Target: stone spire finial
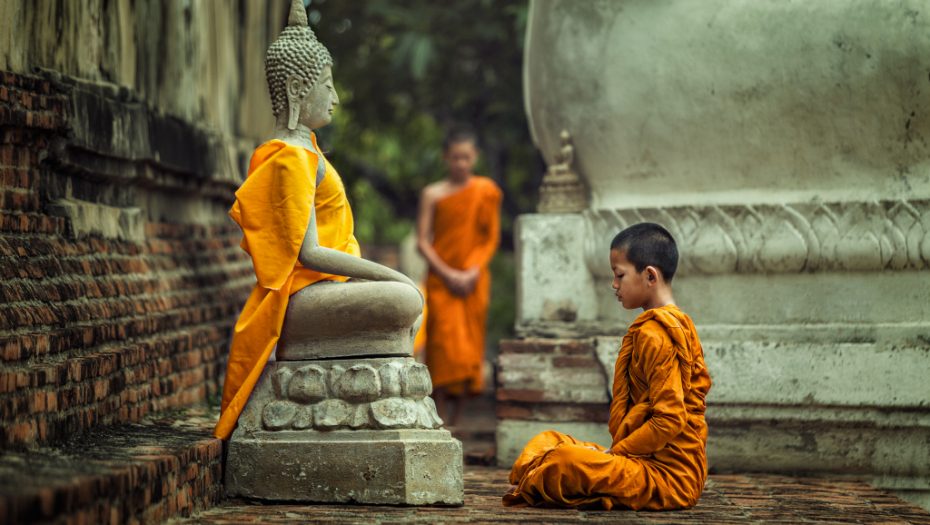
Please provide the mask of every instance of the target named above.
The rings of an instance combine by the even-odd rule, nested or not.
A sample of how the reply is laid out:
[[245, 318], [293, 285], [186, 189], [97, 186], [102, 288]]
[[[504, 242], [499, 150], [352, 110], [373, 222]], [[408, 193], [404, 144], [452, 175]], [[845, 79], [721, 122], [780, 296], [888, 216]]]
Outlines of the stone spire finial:
[[302, 0], [293, 0], [288, 20], [288, 27], [308, 27], [308, 19], [306, 13], [306, 9]]
[[309, 27], [305, 9], [302, 0], [293, 0], [289, 16], [288, 23], [277, 39], [268, 49], [265, 62], [266, 76], [271, 97], [273, 111], [276, 116], [289, 107], [285, 81], [292, 75], [297, 75], [305, 81], [305, 88], [299, 96], [304, 97], [315, 85], [324, 67], [333, 65], [333, 61], [328, 51], [317, 39], [313, 32]]

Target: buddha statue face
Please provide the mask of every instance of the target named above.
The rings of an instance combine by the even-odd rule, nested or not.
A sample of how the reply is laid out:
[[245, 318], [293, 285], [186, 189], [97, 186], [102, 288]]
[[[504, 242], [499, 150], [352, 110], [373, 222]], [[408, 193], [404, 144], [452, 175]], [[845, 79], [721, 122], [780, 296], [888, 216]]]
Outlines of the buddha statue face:
[[278, 117], [283, 111], [287, 118], [287, 128], [294, 131], [299, 124], [315, 129], [330, 123], [333, 108], [338, 102], [332, 79], [331, 67], [333, 63], [328, 51], [316, 38], [308, 23], [305, 9], [301, 0], [293, 0], [288, 25], [268, 50], [265, 63], [267, 80], [274, 114]]
[[[313, 130], [330, 123], [335, 106], [339, 103], [332, 76], [331, 66], [324, 66], [316, 83], [310, 89], [306, 89], [306, 81], [296, 74], [289, 76], [286, 82], [287, 90], [288, 108], [293, 107], [299, 108], [298, 123], [303, 125]], [[290, 130], [295, 128], [289, 126]]]

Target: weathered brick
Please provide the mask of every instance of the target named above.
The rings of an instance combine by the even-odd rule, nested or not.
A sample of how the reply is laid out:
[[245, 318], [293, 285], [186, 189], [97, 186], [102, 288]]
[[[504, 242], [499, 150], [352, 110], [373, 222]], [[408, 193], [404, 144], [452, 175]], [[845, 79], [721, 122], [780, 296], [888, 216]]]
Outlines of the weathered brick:
[[570, 354], [588, 354], [592, 353], [589, 343], [585, 341], [573, 341], [560, 343], [559, 348], [561, 353]]
[[592, 357], [570, 356], [560, 356], [553, 358], [552, 363], [554, 367], [559, 368], [600, 368], [601, 366], [599, 361]]
[[554, 345], [546, 345], [540, 346], [536, 340], [528, 339], [524, 340], [501, 340], [499, 344], [499, 351], [501, 354], [508, 353], [554, 353], [556, 348]]
[[528, 389], [524, 390], [500, 388], [496, 389], [496, 397], [498, 401], [513, 401], [536, 402], [540, 402], [544, 400], [546, 396], [546, 392], [543, 390], [532, 390]]
[[[21, 337], [9, 337], [4, 339], [0, 339], [0, 358], [5, 361], [13, 361], [21, 359]], [[0, 309], [0, 316], [4, 316], [4, 312]], [[0, 326], [3, 326], [3, 321], [0, 321]]]

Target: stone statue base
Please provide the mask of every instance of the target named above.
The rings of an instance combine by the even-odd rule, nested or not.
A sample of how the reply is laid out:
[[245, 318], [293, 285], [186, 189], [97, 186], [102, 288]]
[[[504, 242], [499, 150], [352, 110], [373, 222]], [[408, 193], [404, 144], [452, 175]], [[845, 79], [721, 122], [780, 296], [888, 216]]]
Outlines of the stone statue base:
[[432, 386], [427, 368], [408, 357], [392, 357], [268, 362], [239, 419], [238, 426], [231, 439], [225, 474], [225, 489], [228, 496], [270, 500], [341, 503], [427, 505], [463, 505], [462, 444], [440, 427], [442, 423], [429, 396]]
[[445, 430], [365, 430], [324, 432], [306, 431], [257, 432], [251, 435], [237, 435], [231, 440], [226, 470], [225, 489], [228, 496], [280, 501], [415, 505], [463, 505], [462, 445]]
[[579, 213], [587, 209], [587, 199], [584, 184], [576, 177], [561, 177], [568, 180], [544, 180], [540, 190], [540, 202], [536, 210], [540, 213]]

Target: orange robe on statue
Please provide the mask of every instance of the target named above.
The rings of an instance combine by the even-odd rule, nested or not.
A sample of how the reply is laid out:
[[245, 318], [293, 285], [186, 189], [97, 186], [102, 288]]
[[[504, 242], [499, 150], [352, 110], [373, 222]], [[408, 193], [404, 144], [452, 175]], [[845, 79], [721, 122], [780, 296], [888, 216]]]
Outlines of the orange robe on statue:
[[637, 318], [626, 335], [616, 364], [609, 427], [613, 440], [610, 454], [601, 446], [577, 441], [569, 436], [551, 431], [535, 436], [512, 467], [510, 482], [519, 487], [502, 498], [504, 506], [571, 506], [598, 503], [606, 509], [621, 505], [632, 509], [667, 510], [692, 508], [699, 500], [707, 475], [705, 449], [708, 430], [704, 418], [706, 396], [712, 384], [705, 365], [702, 348], [691, 320], [674, 305], [646, 311]]
[[458, 395], [466, 391], [473, 394], [481, 393], [483, 386], [482, 366], [484, 354], [486, 315], [490, 297], [490, 275], [488, 265], [498, 246], [500, 238], [499, 213], [502, 192], [490, 178], [474, 176], [466, 188], [437, 202], [433, 222], [433, 246], [441, 259], [454, 268], [464, 270], [474, 266], [481, 267], [481, 272], [473, 293], [463, 298], [453, 294], [438, 275], [430, 272], [427, 279], [426, 362], [431, 375], [434, 387], [446, 387], [449, 394]]
[[[323, 274], [305, 268], [296, 260], [310, 220], [312, 207], [315, 207], [319, 245], [359, 256], [360, 250], [354, 235], [353, 217], [341, 179], [326, 159], [312, 151], [277, 140], [273, 140], [259, 147], [251, 158], [247, 179], [236, 193], [237, 200], [229, 213], [243, 231], [244, 236], [240, 246], [251, 256], [257, 281], [236, 324], [225, 378], [220, 419], [214, 430], [214, 436], [223, 439], [229, 438], [256, 382], [278, 341], [290, 295], [307, 286], [322, 280], [346, 281], [346, 277]], [[318, 162], [325, 163], [325, 174], [317, 187]]]

